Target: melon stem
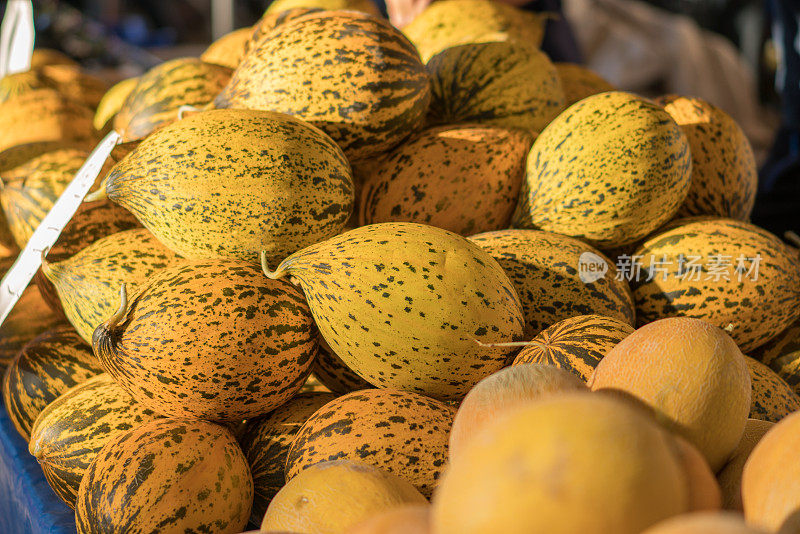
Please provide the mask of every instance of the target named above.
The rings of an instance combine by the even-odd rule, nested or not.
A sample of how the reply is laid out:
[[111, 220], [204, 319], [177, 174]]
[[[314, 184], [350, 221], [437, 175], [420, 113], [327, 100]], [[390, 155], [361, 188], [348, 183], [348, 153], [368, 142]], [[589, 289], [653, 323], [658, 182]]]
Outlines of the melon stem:
[[50, 264], [46, 261], [46, 256], [50, 249], [45, 249], [41, 251], [41, 268], [42, 272], [45, 276], [49, 278], [50, 277], [46, 276], [52, 273], [52, 269]]
[[120, 305], [116, 312], [102, 325], [106, 328], [110, 330], [118, 325], [124, 317], [127, 311], [128, 304], [126, 284], [122, 283], [120, 290]]
[[262, 250], [260, 254], [260, 259], [261, 263], [262, 271], [266, 277], [273, 280], [283, 278], [285, 275], [285, 271], [278, 269], [274, 271], [270, 270], [267, 258], [266, 251]]
[[104, 187], [100, 187], [99, 189], [89, 194], [84, 198], [84, 202], [93, 202], [106, 199], [107, 195], [106, 191]]

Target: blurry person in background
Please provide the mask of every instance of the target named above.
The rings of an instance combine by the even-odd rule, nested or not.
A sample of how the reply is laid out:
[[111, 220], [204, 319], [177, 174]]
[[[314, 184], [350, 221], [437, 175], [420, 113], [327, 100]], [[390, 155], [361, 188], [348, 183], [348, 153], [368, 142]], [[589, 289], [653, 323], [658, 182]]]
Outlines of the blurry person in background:
[[[547, 20], [542, 50], [555, 62], [564, 62], [581, 63], [581, 56], [577, 42], [567, 20], [564, 16], [562, 8], [561, 0], [495, 0], [526, 10], [547, 13], [553, 15]], [[391, 22], [396, 26], [401, 28], [409, 23], [430, 4], [432, 0], [386, 0], [386, 11]]]
[[798, 30], [800, 23], [800, 0], [769, 0], [768, 6], [772, 29], [772, 37], [778, 55], [778, 68], [775, 81], [776, 89], [781, 98], [781, 125], [766, 164], [762, 167], [756, 204], [752, 219], [754, 223], [780, 235], [789, 230], [800, 232], [800, 34]]

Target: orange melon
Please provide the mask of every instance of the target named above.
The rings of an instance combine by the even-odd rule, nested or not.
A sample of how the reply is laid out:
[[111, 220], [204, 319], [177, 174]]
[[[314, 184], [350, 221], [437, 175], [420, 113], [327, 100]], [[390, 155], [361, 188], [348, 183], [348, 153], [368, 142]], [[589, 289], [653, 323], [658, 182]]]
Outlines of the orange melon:
[[728, 513], [712, 513], [707, 512], [682, 515], [667, 520], [647, 530], [641, 534], [767, 534], [763, 531], [747, 525], [738, 514]]
[[752, 394], [751, 409], [749, 417], [777, 423], [784, 417], [800, 409], [800, 399], [786, 382], [766, 365], [752, 358], [746, 357], [746, 361], [751, 375], [752, 387]]
[[346, 534], [430, 534], [430, 505], [405, 505], [379, 513], [350, 529]]
[[729, 460], [717, 476], [722, 492], [724, 509], [742, 511], [741, 482], [744, 466], [752, 451], [764, 435], [775, 425], [771, 422], [748, 418], [743, 435], [737, 447]]

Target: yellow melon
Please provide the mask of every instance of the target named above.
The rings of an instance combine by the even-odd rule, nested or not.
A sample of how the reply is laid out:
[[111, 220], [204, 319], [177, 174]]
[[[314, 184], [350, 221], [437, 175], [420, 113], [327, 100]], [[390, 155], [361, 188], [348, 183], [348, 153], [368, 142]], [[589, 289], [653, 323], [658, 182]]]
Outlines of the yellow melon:
[[756, 419], [748, 419], [745, 428], [742, 438], [730, 459], [721, 471], [716, 475], [722, 491], [723, 501], [723, 507], [729, 510], [742, 511], [741, 482], [744, 466], [752, 451], [761, 439], [774, 425], [773, 423]]
[[556, 70], [561, 82], [562, 89], [566, 100], [566, 105], [569, 106], [583, 99], [596, 94], [615, 90], [614, 86], [607, 81], [598, 74], [578, 64], [566, 63], [555, 63]]
[[407, 505], [379, 513], [350, 529], [346, 534], [430, 534], [430, 505]]
[[707, 512], [682, 515], [665, 521], [647, 530], [641, 534], [767, 534], [763, 531], [749, 526], [737, 515], [732, 513], [712, 513]]
[[722, 506], [722, 496], [720, 487], [706, 460], [697, 448], [680, 436], [674, 435], [675, 451], [686, 475], [689, 499], [689, 511], [708, 511], [719, 510]]

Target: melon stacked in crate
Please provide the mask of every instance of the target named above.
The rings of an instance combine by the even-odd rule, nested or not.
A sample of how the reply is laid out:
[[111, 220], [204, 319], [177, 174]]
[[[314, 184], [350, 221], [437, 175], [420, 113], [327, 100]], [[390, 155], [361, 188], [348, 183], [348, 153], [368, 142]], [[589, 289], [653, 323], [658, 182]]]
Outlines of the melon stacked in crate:
[[554, 64], [539, 48], [546, 19], [486, 0], [442, 0], [431, 5], [402, 31], [380, 17], [368, 2], [277, 2], [258, 23], [221, 38], [200, 57], [172, 60], [108, 89], [73, 66], [44, 65], [0, 81], [0, 167], [4, 272], [105, 131], [117, 130], [123, 141], [0, 332], [5, 407], [56, 494], [74, 509], [78, 532], [289, 532], [297, 534], [468, 534], [472, 533], [627, 534], [796, 532], [800, 506], [796, 454], [800, 421], [800, 274], [797, 249], [748, 222], [757, 183], [754, 155], [741, 129], [725, 112], [698, 98], [670, 95], [653, 100], [622, 91], [578, 65]]

